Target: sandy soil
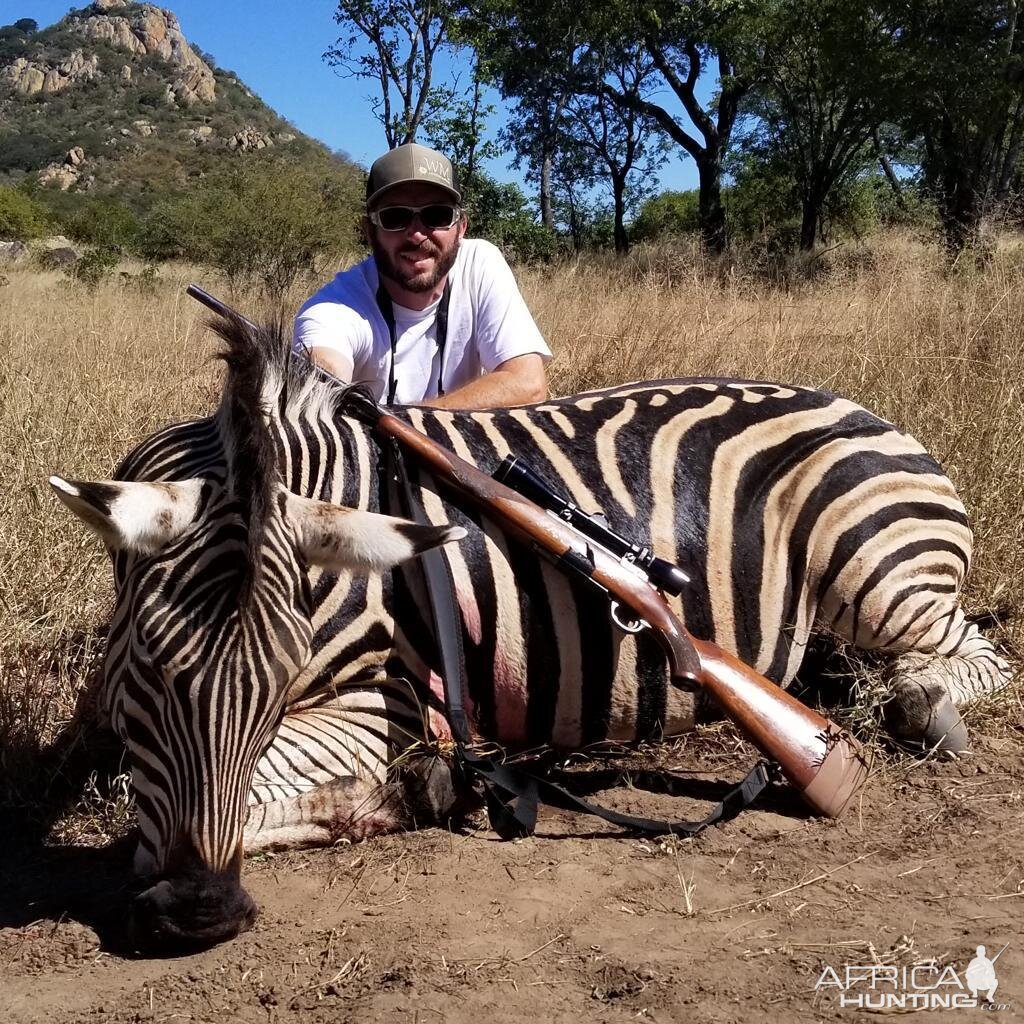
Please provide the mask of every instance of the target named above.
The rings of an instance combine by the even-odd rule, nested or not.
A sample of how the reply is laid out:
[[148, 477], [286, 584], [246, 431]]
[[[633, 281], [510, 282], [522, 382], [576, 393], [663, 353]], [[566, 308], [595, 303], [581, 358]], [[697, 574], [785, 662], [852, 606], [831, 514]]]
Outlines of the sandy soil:
[[[807, 818], [789, 792], [779, 789], [734, 821], [693, 841], [652, 841], [592, 831], [595, 821], [547, 812], [536, 838], [500, 843], [486, 828], [454, 834], [436, 830], [247, 862], [246, 885], [263, 910], [253, 932], [199, 955], [164, 961], [135, 959], [125, 947], [124, 910], [130, 887], [128, 845], [103, 851], [35, 846], [8, 833], [0, 860], [0, 1018], [5, 1022], [314, 1022], [551, 1021], [876, 1021], [880, 1015], [838, 1005], [838, 988], [814, 990], [824, 968], [874, 964], [950, 963], [962, 976], [979, 943], [992, 954], [1009, 942], [998, 962], [997, 1010], [924, 1010], [920, 1020], [1015, 1018], [1024, 1011], [1024, 804], [1022, 800], [1024, 733], [1019, 726], [977, 740], [975, 753], [959, 761], [890, 767], [870, 782], [859, 805], [838, 823]], [[720, 741], [697, 737], [672, 751], [667, 767], [697, 769], [710, 780], [738, 779], [745, 759], [727, 756]], [[674, 815], [700, 809], [691, 800], [619, 785], [600, 794], [619, 809]], [[601, 771], [576, 780], [581, 792], [608, 784]]]

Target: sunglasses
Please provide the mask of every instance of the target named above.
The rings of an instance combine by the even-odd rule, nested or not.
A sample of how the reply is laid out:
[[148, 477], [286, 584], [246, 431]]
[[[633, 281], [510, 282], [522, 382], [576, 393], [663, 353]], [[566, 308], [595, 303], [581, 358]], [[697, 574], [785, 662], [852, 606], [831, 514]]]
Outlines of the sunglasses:
[[450, 204], [430, 204], [423, 206], [391, 206], [383, 207], [368, 214], [370, 221], [382, 230], [391, 232], [407, 230], [417, 215], [423, 227], [429, 230], [449, 229], [456, 224], [461, 214], [460, 207]]

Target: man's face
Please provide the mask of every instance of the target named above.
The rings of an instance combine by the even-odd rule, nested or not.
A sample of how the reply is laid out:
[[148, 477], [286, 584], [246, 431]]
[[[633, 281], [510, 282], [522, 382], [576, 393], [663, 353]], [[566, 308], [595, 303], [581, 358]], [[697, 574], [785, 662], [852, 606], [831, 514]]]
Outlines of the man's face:
[[[386, 231], [366, 220], [367, 233], [379, 273], [410, 293], [421, 293], [433, 290], [452, 268], [467, 225], [464, 217], [448, 229], [426, 229], [417, 215], [406, 230]], [[453, 204], [454, 200], [444, 190], [428, 184], [411, 183], [395, 186], [374, 202], [374, 210], [389, 206], [424, 206], [434, 203]]]

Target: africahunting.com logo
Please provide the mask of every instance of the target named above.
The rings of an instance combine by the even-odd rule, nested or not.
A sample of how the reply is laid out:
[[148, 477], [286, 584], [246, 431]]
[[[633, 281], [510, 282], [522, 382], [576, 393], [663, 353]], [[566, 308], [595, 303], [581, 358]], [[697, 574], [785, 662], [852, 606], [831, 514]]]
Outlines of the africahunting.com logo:
[[872, 1010], [970, 1009], [1003, 1010], [1009, 1008], [1009, 1003], [995, 1003], [998, 981], [995, 964], [1010, 943], [1006, 943], [994, 956], [989, 957], [986, 945], [977, 945], [974, 957], [961, 974], [951, 965], [932, 961], [920, 962], [912, 965], [878, 964], [849, 964], [836, 968], [826, 965], [815, 984], [816, 995], [838, 997], [838, 1007]]

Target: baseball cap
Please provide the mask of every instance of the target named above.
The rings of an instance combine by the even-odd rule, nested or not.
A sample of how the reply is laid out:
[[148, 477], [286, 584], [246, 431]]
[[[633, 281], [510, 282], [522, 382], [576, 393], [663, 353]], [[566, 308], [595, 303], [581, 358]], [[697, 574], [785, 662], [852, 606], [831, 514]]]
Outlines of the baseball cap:
[[407, 143], [389, 151], [374, 162], [370, 169], [366, 189], [366, 202], [368, 207], [386, 190], [400, 184], [409, 183], [422, 183], [436, 185], [450, 194], [458, 204], [462, 198], [451, 162], [440, 153], [415, 143]]

